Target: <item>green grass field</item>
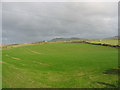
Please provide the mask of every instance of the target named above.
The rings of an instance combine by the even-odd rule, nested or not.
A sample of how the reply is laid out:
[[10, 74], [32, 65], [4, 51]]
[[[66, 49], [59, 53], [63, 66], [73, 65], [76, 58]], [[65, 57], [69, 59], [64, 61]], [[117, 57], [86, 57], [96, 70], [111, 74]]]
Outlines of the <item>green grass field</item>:
[[107, 74], [103, 73], [108, 70], [113, 69], [118, 67], [118, 49], [116, 48], [104, 46], [86, 44], [82, 43], [46, 43], [48, 44], [42, 43], [44, 44], [39, 44], [26, 46], [22, 46], [13, 48], [3, 49], [2, 54], [3, 62], [2, 60], [3, 68], [3, 88], [103, 88], [107, 87], [111, 88], [115, 86], [117, 86], [118, 76], [117, 74]]

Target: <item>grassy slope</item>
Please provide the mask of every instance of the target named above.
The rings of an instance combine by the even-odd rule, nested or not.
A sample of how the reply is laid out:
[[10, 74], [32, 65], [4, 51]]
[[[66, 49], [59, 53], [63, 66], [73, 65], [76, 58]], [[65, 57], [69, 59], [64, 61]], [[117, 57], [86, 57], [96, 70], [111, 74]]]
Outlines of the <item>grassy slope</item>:
[[107, 44], [114, 45], [119, 45], [119, 42], [120, 40], [100, 40], [102, 41], [98, 40], [93, 40], [95, 41], [90, 41], [88, 42], [97, 43]]
[[45, 44], [29, 46], [19, 47], [8, 49], [3, 50], [3, 87], [21, 87], [25, 88], [29, 87], [33, 88], [52, 87], [57, 87], [61, 88], [66, 87], [71, 87], [69, 88], [78, 87], [82, 88], [107, 87], [104, 85], [96, 83], [96, 81], [103, 82], [111, 84], [115, 82], [117, 79], [117, 75], [113, 75], [103, 74], [104, 71], [108, 69], [117, 67], [118, 62], [117, 55], [118, 52], [116, 48], [102, 46], [78, 43], [53, 43], [49, 44]]

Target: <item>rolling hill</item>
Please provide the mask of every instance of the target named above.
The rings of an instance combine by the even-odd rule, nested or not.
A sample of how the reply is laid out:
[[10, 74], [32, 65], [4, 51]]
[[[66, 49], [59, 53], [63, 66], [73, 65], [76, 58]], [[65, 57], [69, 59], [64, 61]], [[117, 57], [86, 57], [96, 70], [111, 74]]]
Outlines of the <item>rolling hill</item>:
[[50, 41], [65, 41], [78, 40], [86, 40], [88, 39], [80, 38], [73, 37], [71, 38], [55, 38]]

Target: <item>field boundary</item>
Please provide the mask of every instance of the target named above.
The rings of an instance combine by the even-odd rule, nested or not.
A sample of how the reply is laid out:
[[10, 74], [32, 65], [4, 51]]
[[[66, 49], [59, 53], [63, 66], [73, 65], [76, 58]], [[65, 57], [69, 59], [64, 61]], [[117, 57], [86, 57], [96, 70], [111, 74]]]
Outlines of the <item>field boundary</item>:
[[[1, 45], [0, 48], [5, 48], [6, 49], [18, 47], [27, 46], [36, 45], [43, 44], [56, 43], [82, 43], [94, 45], [98, 45], [105, 46], [114, 47], [118, 48], [117, 47], [119, 48], [120, 47], [119, 43], [116, 45], [105, 43], [99, 42], [95, 42], [95, 43], [91, 41], [78, 40], [74, 40], [72, 41], [53, 41], [39, 42], [33, 43], [19, 44], [13, 44], [5, 45]], [[118, 40], [118, 42], [119, 42], [119, 41]]]
[[87, 41], [71, 41], [71, 43], [83, 43], [95, 45], [107, 46], [112, 47], [120, 47], [120, 45], [116, 45], [106, 44], [98, 43], [94, 43]]

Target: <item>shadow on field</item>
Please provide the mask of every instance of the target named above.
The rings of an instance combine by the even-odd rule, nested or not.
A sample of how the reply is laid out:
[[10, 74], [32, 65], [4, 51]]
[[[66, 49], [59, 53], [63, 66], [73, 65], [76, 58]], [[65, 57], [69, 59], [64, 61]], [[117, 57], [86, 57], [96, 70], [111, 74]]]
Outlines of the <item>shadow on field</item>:
[[[109, 83], [97, 81], [95, 83], [103, 85], [105, 85], [105, 88], [109, 87], [114, 88], [120, 88], [120, 87], [119, 84], [120, 86], [120, 81], [117, 81], [111, 84]], [[120, 75], [120, 67], [117, 68], [111, 69], [109, 69], [104, 71], [103, 74], [107, 74]]]
[[96, 83], [103, 85], [107, 86], [105, 87], [110, 87], [117, 88], [117, 86], [115, 85], [103, 82], [101, 82], [97, 81]]
[[105, 70], [106, 71], [102, 73], [106, 74], [116, 74], [120, 75], [120, 68], [115, 68], [117, 69], [111, 69]]
[[[112, 83], [113, 84], [104, 82], [98, 81], [93, 82], [101, 85], [104, 85], [105, 87], [103, 88], [120, 88], [120, 81], [119, 80]], [[109, 74], [107, 75], [111, 74], [116, 75], [120, 75], [120, 67], [112, 69], [109, 69], [104, 71], [103, 74]]]

